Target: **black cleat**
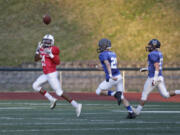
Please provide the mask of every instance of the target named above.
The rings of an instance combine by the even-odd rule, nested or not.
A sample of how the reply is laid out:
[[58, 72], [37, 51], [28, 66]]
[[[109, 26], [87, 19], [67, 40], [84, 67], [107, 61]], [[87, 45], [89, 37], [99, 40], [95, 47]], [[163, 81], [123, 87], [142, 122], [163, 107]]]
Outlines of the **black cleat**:
[[114, 96], [117, 100], [119, 106], [121, 103], [121, 98], [122, 92], [118, 91], [119, 92], [116, 92]]
[[129, 112], [127, 117], [125, 118], [130, 119], [135, 119], [136, 118], [136, 114], [134, 112], [132, 113]]

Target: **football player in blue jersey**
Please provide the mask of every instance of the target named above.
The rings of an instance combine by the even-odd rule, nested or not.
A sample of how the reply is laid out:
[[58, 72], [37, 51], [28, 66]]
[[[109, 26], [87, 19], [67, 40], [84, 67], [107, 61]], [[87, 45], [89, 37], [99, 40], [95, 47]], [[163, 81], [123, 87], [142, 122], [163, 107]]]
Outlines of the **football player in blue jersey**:
[[[130, 119], [132, 119], [136, 117], [135, 113], [133, 112], [132, 108], [129, 103], [125, 98], [123, 94], [123, 80], [119, 70], [117, 66], [117, 57], [115, 53], [116, 52], [110, 51], [111, 45], [111, 41], [105, 38], [104, 38], [100, 40], [98, 45], [99, 47], [97, 50], [98, 53], [100, 53], [99, 55], [99, 59], [101, 63], [103, 69], [105, 73], [105, 77], [106, 79], [102, 82], [100, 84], [96, 90], [96, 94], [99, 95], [113, 96], [117, 99], [118, 105], [120, 105], [122, 100], [124, 105], [127, 109], [128, 110], [128, 114], [127, 118]], [[116, 91], [112, 91], [109, 89], [113, 87], [114, 86], [116, 87]]]
[[133, 110], [136, 114], [137, 115], [139, 115], [141, 112], [149, 94], [155, 87], [158, 87], [158, 89], [160, 93], [164, 98], [168, 98], [172, 96], [175, 96], [176, 94], [180, 94], [180, 90], [177, 90], [168, 92], [165, 85], [164, 80], [164, 78], [162, 72], [163, 60], [163, 56], [159, 49], [160, 49], [161, 43], [156, 39], [151, 39], [146, 47], [146, 52], [147, 50], [149, 52], [148, 57], [148, 68], [142, 68], [141, 67], [140, 72], [148, 71], [148, 77], [144, 85], [144, 88], [142, 92], [140, 104], [138, 105], [136, 109], [134, 107]]

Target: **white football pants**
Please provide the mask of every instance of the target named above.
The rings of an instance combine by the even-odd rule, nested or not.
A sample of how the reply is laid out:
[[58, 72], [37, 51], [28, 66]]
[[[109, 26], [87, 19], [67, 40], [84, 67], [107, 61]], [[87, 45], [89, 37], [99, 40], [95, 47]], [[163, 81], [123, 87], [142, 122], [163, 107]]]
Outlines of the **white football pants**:
[[56, 93], [59, 97], [60, 96], [63, 94], [63, 91], [61, 87], [60, 82], [58, 78], [58, 73], [57, 71], [52, 73], [47, 74], [43, 74], [39, 76], [33, 84], [32, 86], [34, 90], [39, 92], [40, 91], [42, 87], [41, 86], [42, 84], [48, 81], [51, 87]]
[[108, 90], [112, 88], [114, 85], [116, 87], [116, 91], [121, 91], [122, 93], [122, 97], [120, 98], [124, 99], [123, 92], [124, 91], [123, 84], [123, 80], [121, 74], [117, 76], [114, 76], [118, 78], [117, 81], [115, 81], [111, 79], [110, 78], [108, 83], [106, 80], [105, 80], [99, 84], [98, 88], [96, 90], [96, 94], [99, 95], [100, 95], [101, 91], [104, 90]]
[[155, 87], [157, 87], [162, 97], [163, 96], [165, 98], [169, 98], [170, 97], [169, 93], [166, 88], [164, 81], [164, 79], [161, 75], [161, 81], [157, 86], [153, 86], [152, 84], [153, 80], [153, 78], [148, 78], [145, 83], [144, 86], [143, 92], [142, 93], [141, 100], [146, 101], [149, 94]]

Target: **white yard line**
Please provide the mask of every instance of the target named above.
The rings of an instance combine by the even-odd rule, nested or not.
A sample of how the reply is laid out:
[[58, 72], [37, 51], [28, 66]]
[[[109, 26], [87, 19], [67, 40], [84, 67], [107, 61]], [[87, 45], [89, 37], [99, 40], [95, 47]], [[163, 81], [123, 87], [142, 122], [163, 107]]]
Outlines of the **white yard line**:
[[[173, 113], [174, 114], [175, 113], [180, 114], [180, 111], [141, 111], [141, 113], [156, 113], [169, 114]], [[126, 111], [116, 110], [112, 110], [112, 112], [128, 112]]]
[[19, 117], [21, 118], [9, 117], [0, 117], [0, 120], [23, 120], [25, 118]]
[[[45, 132], [60, 131], [107, 131], [111, 130], [115, 131], [116, 130], [120, 131], [125, 130], [134, 130], [132, 131], [140, 130], [141, 132], [142, 128], [138, 128], [138, 127], [136, 128], [79, 128], [71, 129], [73, 128], [68, 128], [60, 129], [62, 128], [49, 129], [45, 128], [47, 129], [23, 129], [7, 130], [1, 130], [0, 133], [16, 132]], [[161, 127], [158, 127], [154, 128], [143, 128], [143, 131], [148, 130], [146, 131], [152, 130], [150, 131], [155, 130], [167, 130], [178, 129], [180, 128], [165, 127], [167, 128]]]
[[0, 110], [20, 110], [33, 109], [31, 107], [0, 107]]
[[[24, 105], [37, 106], [46, 106], [50, 104], [48, 103], [25, 103], [27, 102], [18, 103], [14, 102], [16, 103], [0, 103], [0, 105]], [[70, 105], [67, 103], [58, 103], [58, 105]]]
[[141, 121], [143, 120], [137, 121], [138, 120], [134, 121], [123, 120], [119, 121], [95, 121], [89, 120], [91, 121], [84, 121], [83, 123], [75, 121], [74, 122], [70, 121], [58, 122], [37, 122], [39, 121], [31, 122], [15, 122], [11, 123], [7, 122], [0, 123], [1, 126], [6, 126], [4, 125], [13, 126], [22, 126], [20, 125], [27, 126], [35, 126], [35, 125], [37, 126], [42, 125], [40, 126], [55, 125], [84, 125], [84, 122], [89, 125], [106, 125], [119, 124], [117, 125], [122, 124], [122, 125], [127, 124], [180, 124], [180, 120], [178, 123], [178, 121], [174, 122], [176, 121], [169, 122], [165, 121]]

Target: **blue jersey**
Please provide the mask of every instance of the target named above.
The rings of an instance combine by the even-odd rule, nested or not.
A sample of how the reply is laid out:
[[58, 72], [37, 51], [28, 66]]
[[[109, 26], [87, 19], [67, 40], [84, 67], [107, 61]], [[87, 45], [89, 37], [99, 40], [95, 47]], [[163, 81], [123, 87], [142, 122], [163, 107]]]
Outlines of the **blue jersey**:
[[120, 72], [118, 68], [117, 67], [117, 58], [115, 53], [111, 51], [103, 51], [105, 52], [101, 52], [99, 55], [99, 59], [101, 63], [104, 70], [106, 76], [106, 80], [109, 81], [109, 74], [106, 66], [104, 62], [106, 60], [108, 60], [110, 64], [111, 68], [112, 76], [116, 76], [120, 74]]
[[155, 50], [151, 52], [150, 52], [148, 56], [148, 77], [152, 78], [153, 76], [154, 78], [155, 68], [154, 64], [158, 62], [159, 64], [159, 76], [162, 76], [162, 72], [163, 60], [163, 56], [161, 52], [156, 50]]

